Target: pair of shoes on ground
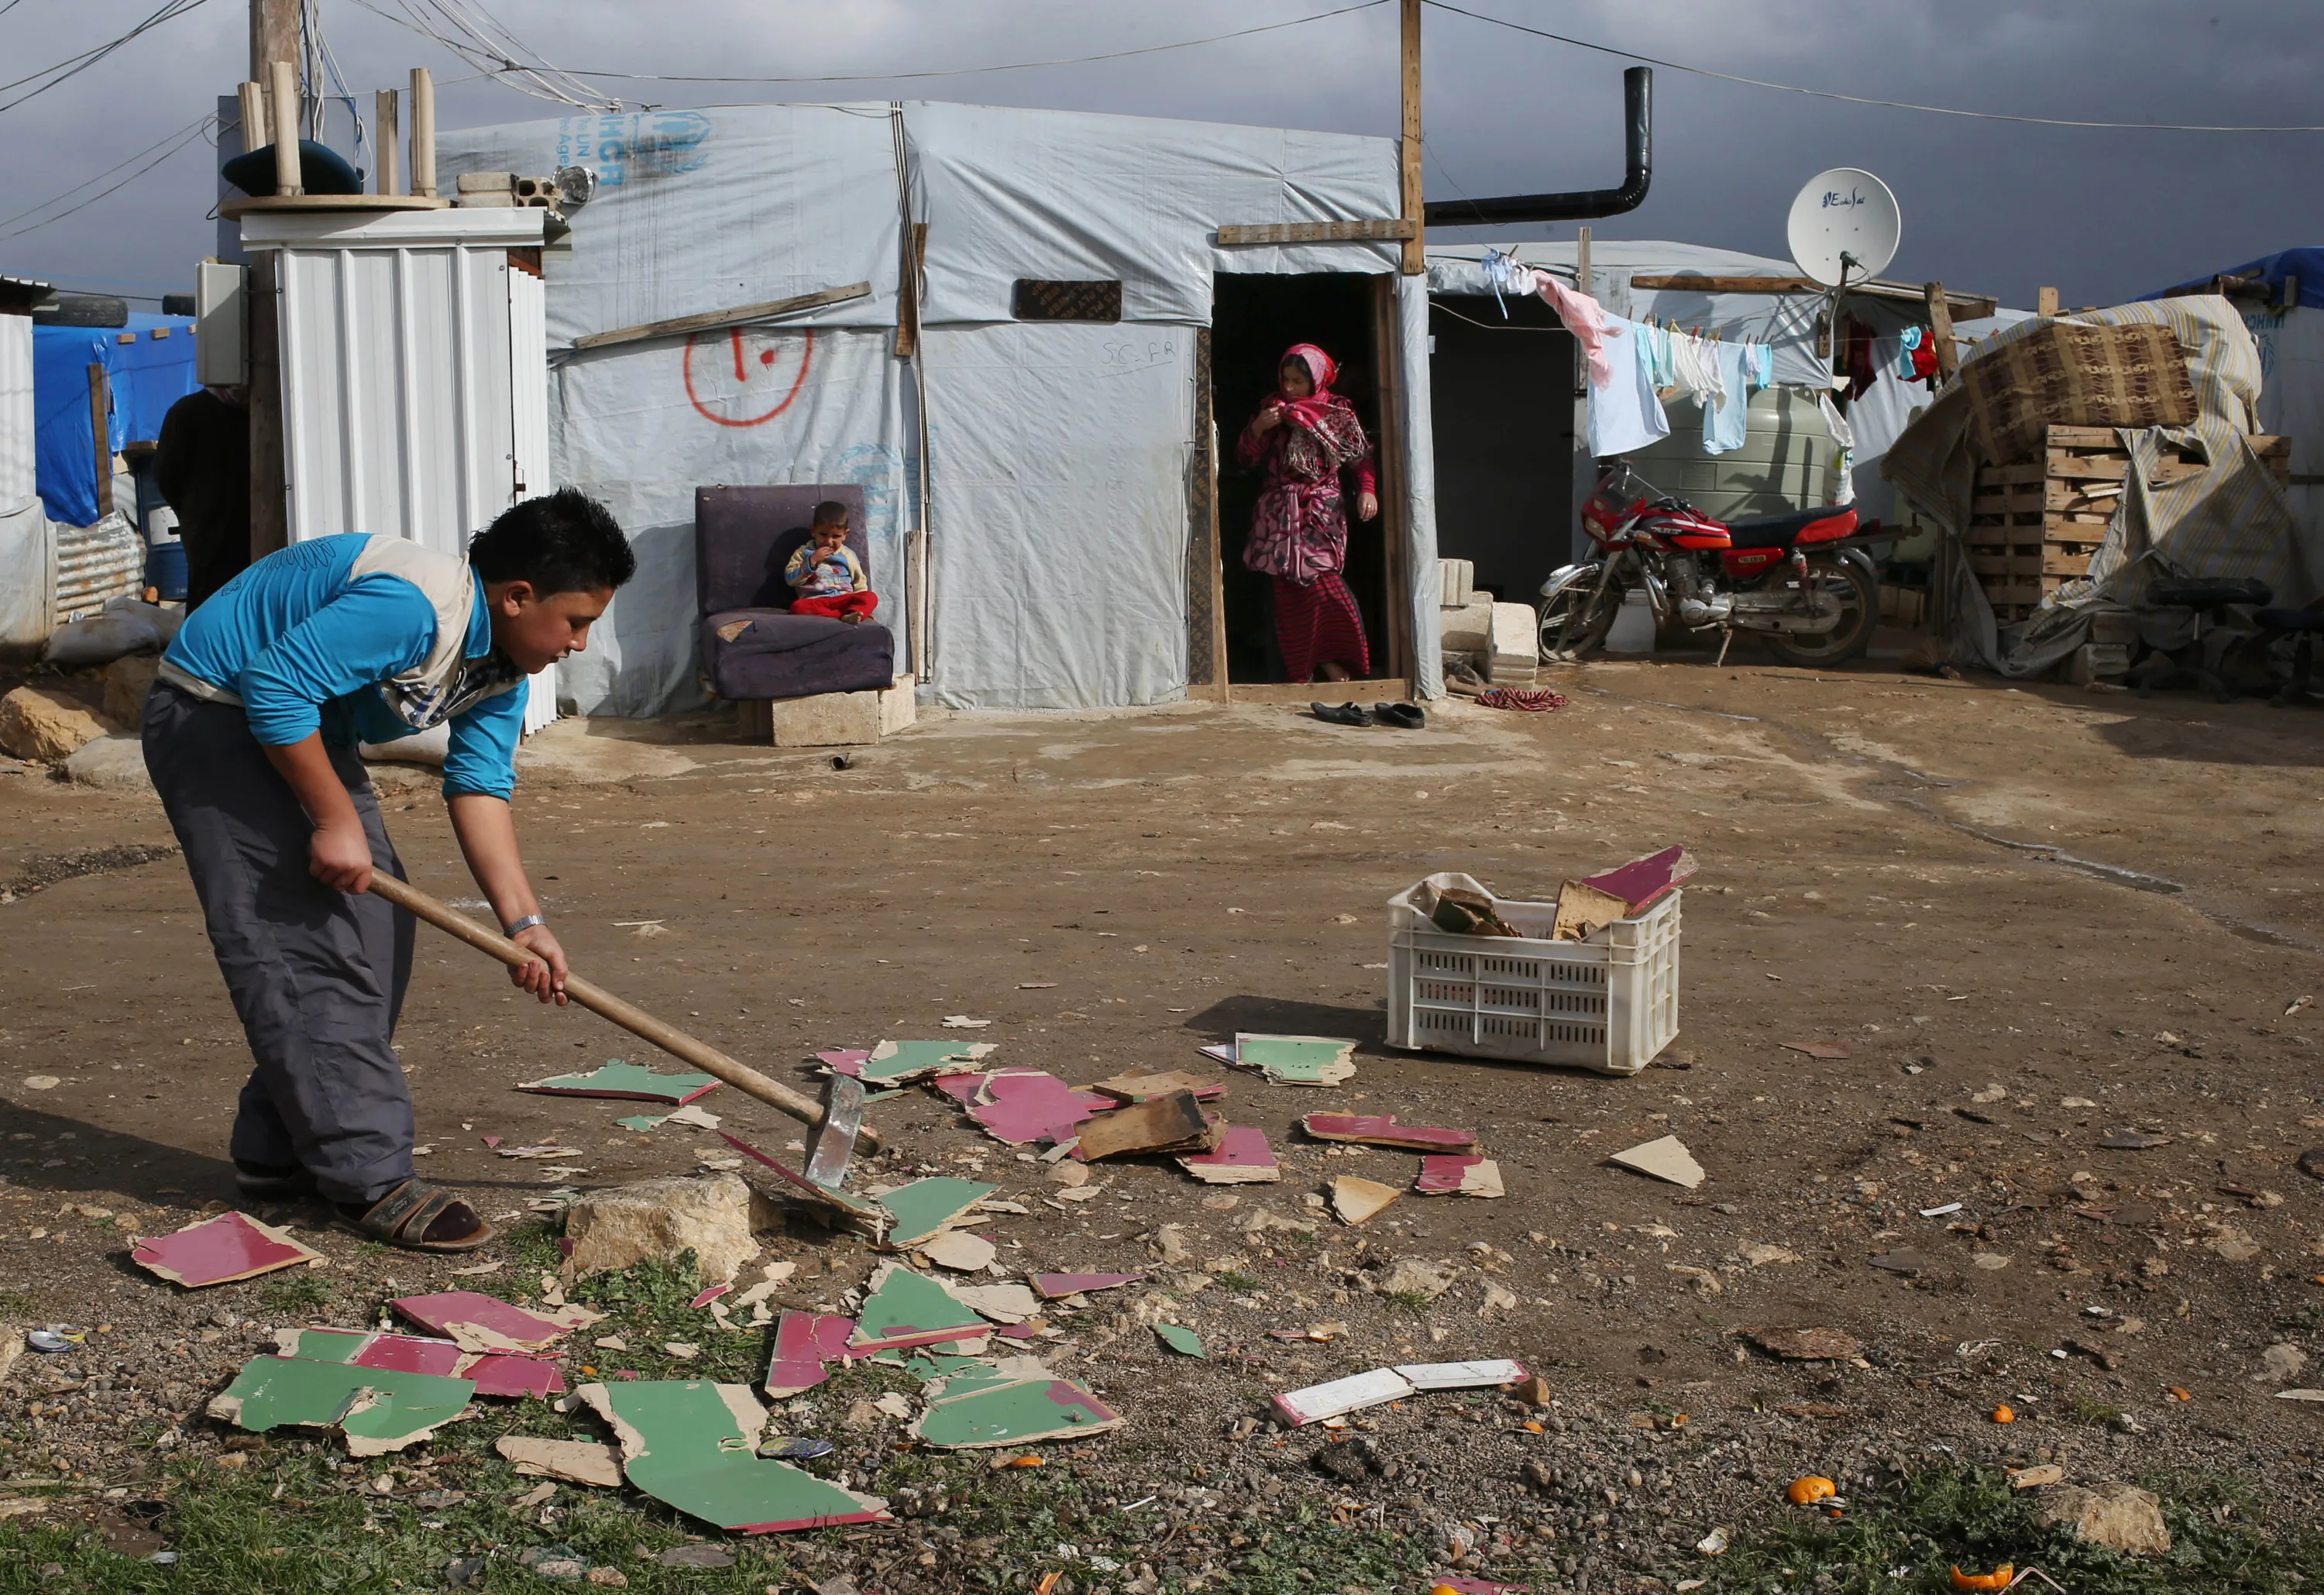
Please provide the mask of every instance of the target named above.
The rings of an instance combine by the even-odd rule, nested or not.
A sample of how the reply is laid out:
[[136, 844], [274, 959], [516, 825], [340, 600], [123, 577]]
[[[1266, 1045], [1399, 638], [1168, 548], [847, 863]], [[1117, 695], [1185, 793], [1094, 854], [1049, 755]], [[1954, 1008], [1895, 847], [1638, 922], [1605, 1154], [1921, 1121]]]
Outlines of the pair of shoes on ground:
[[[369, 1203], [332, 1203], [341, 1227], [364, 1237], [415, 1250], [457, 1253], [475, 1249], [493, 1239], [496, 1232], [459, 1197], [413, 1177]], [[254, 1202], [321, 1199], [313, 1175], [301, 1166], [277, 1167], [235, 1160], [237, 1192]]]
[[1404, 729], [1423, 729], [1426, 724], [1426, 714], [1416, 704], [1402, 702], [1374, 705], [1370, 711], [1351, 702], [1335, 706], [1314, 701], [1310, 706], [1314, 717], [1326, 723], [1362, 727], [1373, 724]]

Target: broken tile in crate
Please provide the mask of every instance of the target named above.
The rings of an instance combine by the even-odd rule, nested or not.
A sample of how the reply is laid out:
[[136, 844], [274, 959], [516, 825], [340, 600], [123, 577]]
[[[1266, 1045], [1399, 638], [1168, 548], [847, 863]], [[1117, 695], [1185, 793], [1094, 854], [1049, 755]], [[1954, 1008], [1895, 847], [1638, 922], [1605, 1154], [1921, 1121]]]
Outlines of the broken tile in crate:
[[1181, 1070], [1150, 1072], [1131, 1070], [1093, 1083], [1089, 1089], [1120, 1102], [1130, 1102], [1181, 1090], [1191, 1091], [1199, 1101], [1209, 1102], [1222, 1098], [1228, 1093], [1225, 1084]]
[[1472, 1151], [1479, 1140], [1475, 1131], [1457, 1129], [1402, 1125], [1394, 1115], [1364, 1115], [1335, 1112], [1306, 1114], [1300, 1121], [1304, 1132], [1314, 1139], [1442, 1153]]
[[1057, 1273], [1038, 1273], [1031, 1277], [1032, 1286], [1038, 1295], [1048, 1300], [1088, 1292], [1112, 1288], [1143, 1280], [1147, 1276], [1137, 1274], [1081, 1273], [1061, 1272]]
[[1111, 1100], [1096, 1093], [1075, 1091], [1062, 1080], [1041, 1070], [1002, 1070], [984, 1076], [974, 1102], [968, 1107], [969, 1116], [996, 1139], [1014, 1147], [1067, 1139], [1075, 1126], [1112, 1104]]
[[1424, 1157], [1413, 1189], [1421, 1195], [1459, 1194], [1499, 1199], [1506, 1194], [1496, 1161], [1478, 1156], [1441, 1155]]
[[788, 1399], [820, 1384], [830, 1376], [826, 1364], [851, 1357], [850, 1341], [857, 1327], [854, 1320], [844, 1316], [784, 1309], [778, 1318], [769, 1370], [764, 1382], [767, 1394], [774, 1399]]
[[1583, 878], [1581, 883], [1625, 900], [1628, 917], [1635, 917], [1691, 877], [1697, 868], [1694, 860], [1682, 844], [1642, 857], [1600, 874]]
[[915, 1040], [883, 1040], [875, 1046], [855, 1072], [866, 1085], [900, 1085], [934, 1074], [959, 1072], [996, 1050], [994, 1044], [979, 1042]]
[[1349, 1038], [1238, 1033], [1234, 1042], [1234, 1064], [1257, 1071], [1274, 1083], [1309, 1086], [1324, 1086], [1342, 1083], [1356, 1073], [1351, 1057], [1357, 1042]]
[[1250, 1126], [1227, 1126], [1219, 1145], [1213, 1150], [1181, 1157], [1176, 1160], [1184, 1170], [1201, 1182], [1213, 1185], [1236, 1185], [1250, 1183], [1273, 1183], [1281, 1180], [1283, 1171], [1261, 1129]]
[[604, 1316], [577, 1305], [561, 1305], [546, 1314], [526, 1309], [480, 1293], [460, 1291], [395, 1298], [390, 1307], [409, 1321], [457, 1343], [466, 1351], [525, 1354], [545, 1351], [558, 1338]]
[[163, 1279], [191, 1288], [234, 1282], [287, 1267], [322, 1263], [322, 1255], [293, 1239], [286, 1230], [265, 1224], [236, 1211], [188, 1224], [170, 1235], [136, 1240], [131, 1252], [133, 1261]]
[[1123, 1420], [1093, 1394], [1071, 1380], [1044, 1376], [983, 1387], [932, 1401], [908, 1433], [928, 1445], [945, 1449], [973, 1449], [1091, 1434], [1118, 1427]]
[[998, 1189], [994, 1185], [957, 1178], [939, 1177], [918, 1180], [879, 1194], [876, 1199], [894, 1220], [885, 1239], [890, 1246], [908, 1246], [936, 1234]]
[[698, 1073], [666, 1074], [615, 1058], [590, 1074], [558, 1075], [521, 1083], [517, 1090], [540, 1094], [657, 1102], [680, 1107], [720, 1085], [716, 1076]]
[[1676, 1136], [1667, 1136], [1612, 1154], [1609, 1162], [1691, 1189], [1698, 1187], [1706, 1177], [1704, 1171]]
[[646, 1494], [686, 1514], [734, 1533], [759, 1534], [878, 1521], [886, 1517], [884, 1500], [844, 1489], [784, 1462], [755, 1454], [766, 1415], [746, 1387], [702, 1382], [640, 1380], [617, 1384], [586, 1384], [576, 1392], [615, 1433], [629, 1482]]
[[1334, 1212], [1342, 1222], [1351, 1225], [1363, 1225], [1402, 1194], [1399, 1188], [1357, 1176], [1338, 1176], [1330, 1182], [1330, 1198]]
[[283, 1425], [341, 1428], [350, 1454], [360, 1458], [399, 1450], [462, 1415], [475, 1388], [463, 1378], [264, 1355], [247, 1363], [225, 1392], [211, 1400], [207, 1408], [209, 1416], [258, 1434]]
[[1586, 941], [1609, 924], [1629, 917], [1629, 907], [1623, 898], [1578, 880], [1563, 881], [1554, 903], [1551, 940], [1563, 941]]
[[1079, 1124], [1075, 1159], [1086, 1163], [1112, 1157], [1200, 1149], [1209, 1138], [1209, 1124], [1193, 1092], [1181, 1090], [1093, 1114]]
[[885, 1263], [872, 1276], [848, 1348], [851, 1354], [982, 1338], [989, 1330], [982, 1317], [937, 1282], [894, 1263]]
[[1416, 1393], [1412, 1384], [1391, 1369], [1379, 1369], [1297, 1390], [1277, 1394], [1272, 1404], [1279, 1415], [1296, 1427], [1406, 1397]]

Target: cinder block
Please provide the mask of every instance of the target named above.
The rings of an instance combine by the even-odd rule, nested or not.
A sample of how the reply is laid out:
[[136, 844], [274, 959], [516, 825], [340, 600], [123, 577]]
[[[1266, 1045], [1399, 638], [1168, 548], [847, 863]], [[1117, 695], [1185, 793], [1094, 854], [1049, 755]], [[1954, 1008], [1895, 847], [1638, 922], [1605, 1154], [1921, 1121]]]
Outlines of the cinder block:
[[779, 748], [871, 745], [880, 741], [881, 699], [887, 695], [878, 689], [842, 694], [827, 694], [774, 701], [768, 706], [771, 745]]
[[1489, 597], [1479, 597], [1460, 607], [1446, 607], [1440, 610], [1440, 647], [1448, 651], [1480, 653], [1489, 651], [1492, 645], [1494, 604]]
[[880, 734], [884, 737], [910, 727], [916, 724], [916, 684], [909, 673], [896, 677], [890, 688], [880, 693]]
[[1526, 604], [1497, 603], [1490, 606], [1491, 629], [1486, 674], [1494, 686], [1534, 686], [1537, 676], [1539, 645], [1536, 615]]
[[2126, 644], [2086, 643], [2075, 651], [2069, 662], [2069, 678], [2075, 685], [2086, 686], [2098, 681], [2119, 680], [2127, 675], [2129, 668], [2129, 649]]

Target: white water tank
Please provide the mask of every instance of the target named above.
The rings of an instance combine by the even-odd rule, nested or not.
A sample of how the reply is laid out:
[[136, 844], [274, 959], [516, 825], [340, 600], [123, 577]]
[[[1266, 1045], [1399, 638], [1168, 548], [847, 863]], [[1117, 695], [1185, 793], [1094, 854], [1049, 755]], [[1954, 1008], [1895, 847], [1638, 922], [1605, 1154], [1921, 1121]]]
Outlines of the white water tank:
[[1665, 493], [1676, 494], [1706, 513], [1725, 521], [1780, 513], [1831, 502], [1833, 447], [1821, 412], [1812, 400], [1783, 387], [1755, 391], [1748, 401], [1747, 438], [1739, 448], [1714, 456], [1702, 449], [1701, 405], [1683, 396], [1665, 402], [1671, 436], [1628, 456], [1638, 474]]

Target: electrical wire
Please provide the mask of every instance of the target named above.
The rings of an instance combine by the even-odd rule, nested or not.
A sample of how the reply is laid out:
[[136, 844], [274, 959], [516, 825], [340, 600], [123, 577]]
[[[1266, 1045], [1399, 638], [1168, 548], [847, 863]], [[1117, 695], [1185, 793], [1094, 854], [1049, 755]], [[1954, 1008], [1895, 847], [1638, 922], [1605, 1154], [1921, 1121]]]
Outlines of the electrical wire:
[[165, 0], [162, 5], [124, 33], [109, 41], [0, 86], [0, 94], [42, 78], [48, 79], [18, 97], [0, 106], [0, 114], [11, 110], [88, 69], [146, 32], [205, 4], [207, 0]]
[[656, 74], [570, 69], [570, 77], [635, 81], [765, 84], [775, 85], [926, 79], [1108, 61], [1180, 50], [1278, 31], [1369, 9], [1386, 4], [1388, 0], [1359, 0], [1354, 4], [1289, 20], [1190, 40], [1082, 56], [953, 69], [782, 77]]
[[2069, 119], [1978, 111], [1882, 99], [1754, 78], [1665, 60], [1546, 31], [1464, 8], [1447, 0], [1424, 0], [1425, 4], [1440, 10], [1526, 34], [1660, 68], [1748, 86], [1858, 105], [1914, 111], [1955, 117], [2036, 125], [2098, 130], [2257, 134], [2324, 133], [2324, 124], [2272, 126], [2134, 123]]
[[[477, 7], [473, 16], [455, 0], [395, 0], [400, 15], [370, 0], [355, 0], [355, 4], [387, 21], [431, 41], [481, 73], [529, 96], [592, 112], [619, 111], [622, 101], [604, 95], [556, 67], [521, 63], [516, 57], [530, 54], [506, 27]], [[421, 5], [440, 14], [442, 22], [433, 21]]]
[[[124, 178], [65, 210], [0, 234], [0, 241], [15, 238], [50, 226], [80, 211], [124, 188], [156, 168], [197, 140], [205, 137], [217, 124], [215, 116], [205, 116], [180, 134], [171, 135], [177, 141], [150, 161]], [[125, 161], [38, 206], [0, 221], [0, 227], [44, 210], [129, 162]], [[140, 158], [133, 154], [129, 161]]]

